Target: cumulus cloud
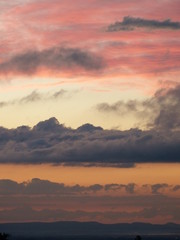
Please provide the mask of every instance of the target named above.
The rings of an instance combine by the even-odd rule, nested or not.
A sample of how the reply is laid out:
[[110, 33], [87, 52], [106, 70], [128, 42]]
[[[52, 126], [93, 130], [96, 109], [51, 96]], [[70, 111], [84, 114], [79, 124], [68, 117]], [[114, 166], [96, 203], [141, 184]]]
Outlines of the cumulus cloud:
[[[40, 195], [44, 194], [46, 195], [57, 194], [55, 195], [62, 194], [70, 195], [83, 194], [88, 194], [100, 192], [106, 194], [109, 192], [112, 193], [112, 192], [121, 193], [121, 190], [125, 190], [126, 195], [127, 194], [135, 194], [136, 192], [136, 188], [137, 186], [137, 190], [142, 188], [143, 190], [144, 186], [138, 186], [134, 183], [124, 184], [109, 184], [103, 185], [99, 184], [95, 184], [87, 186], [78, 185], [78, 184], [70, 186], [63, 183], [52, 182], [48, 180], [42, 180], [38, 178], [33, 178], [33, 179], [29, 181], [25, 181], [21, 183], [8, 179], [0, 179], [0, 195]], [[157, 186], [162, 185], [162, 187], [166, 187], [165, 186], [161, 184], [157, 184]], [[152, 189], [154, 189], [155, 185], [151, 185]], [[156, 193], [160, 188], [157, 187]]]
[[133, 114], [139, 119], [146, 119], [147, 128], [148, 127], [159, 129], [179, 129], [180, 125], [180, 85], [178, 85], [171, 89], [162, 89], [157, 91], [154, 96], [150, 98], [143, 101], [137, 100], [130, 100], [126, 102], [122, 101], [119, 101], [112, 104], [106, 103], [101, 103], [96, 106], [96, 108], [99, 112], [108, 113], [115, 113], [121, 116], [128, 114]]
[[72, 195], [88, 193], [94, 193], [98, 191], [100, 191], [104, 189], [103, 185], [96, 184], [87, 186], [81, 186], [77, 184], [75, 185], [70, 186], [63, 184], [65, 183], [60, 183], [52, 182], [48, 180], [43, 180], [36, 178], [35, 178], [30, 181], [28, 181], [20, 183], [13, 181], [9, 179], [1, 179], [0, 182], [0, 195], [40, 195], [44, 194], [46, 195], [57, 194], [55, 195], [61, 194]]
[[114, 130], [104, 130], [99, 127], [95, 127], [91, 126], [90, 128], [86, 126], [79, 129], [66, 128], [63, 124], [60, 124], [56, 118], [51, 118], [48, 120], [40, 122], [31, 129], [27, 126], [23, 126], [15, 129], [0, 128], [0, 163], [15, 163], [36, 164], [45, 163], [69, 165], [96, 166], [133, 167], [135, 163], [162, 162], [180, 162], [180, 156], [179, 145], [180, 143], [180, 131], [168, 131], [152, 129], [145, 131], [137, 129], [132, 129], [124, 131]]
[[155, 184], [151, 186], [152, 190], [153, 195], [154, 194], [158, 194], [160, 190], [164, 190], [164, 189], [169, 187], [169, 185], [164, 183], [162, 184]]
[[180, 185], [177, 185], [173, 187], [173, 191], [175, 191], [175, 192], [179, 190], [180, 190]]
[[93, 132], [95, 130], [102, 130], [104, 129], [98, 126], [98, 127], [92, 125], [92, 124], [87, 123], [85, 124], [84, 124], [76, 129], [78, 130], [76, 131], [83, 132]]
[[159, 183], [151, 185], [147, 184], [142, 186], [134, 183], [122, 184], [114, 183], [102, 185], [103, 184], [96, 184], [85, 186], [77, 184], [73, 185], [66, 185], [63, 183], [53, 182], [48, 180], [44, 180], [37, 178], [33, 178], [32, 180], [26, 181], [19, 183], [15, 181], [8, 179], [0, 179], [0, 196], [18, 195], [22, 196], [23, 195], [27, 196], [36, 195], [46, 195], [46, 196], [50, 195], [59, 196], [57, 195], [64, 196], [78, 196], [76, 195], [83, 196], [93, 195], [96, 196], [96, 193], [100, 193], [101, 195], [112, 196], [114, 192], [117, 196], [121, 196], [125, 194], [125, 196], [133, 195], [150, 194], [154, 194], [158, 195], [163, 193], [166, 188], [167, 192], [163, 195], [167, 195], [173, 191], [179, 191], [180, 187], [179, 185], [171, 186], [165, 183]]
[[108, 32], [125, 31], [132, 31], [136, 29], [137, 28], [154, 29], [152, 30], [160, 29], [164, 29], [179, 30], [180, 28], [180, 22], [174, 22], [169, 19], [162, 21], [152, 19], [154, 20], [152, 20], [140, 18], [136, 18], [128, 16], [126, 16], [122, 19], [124, 20], [121, 22], [118, 21], [108, 26], [107, 30]]
[[33, 50], [35, 51], [30, 51], [13, 56], [12, 58], [5, 62], [0, 63], [0, 74], [8, 74], [10, 73], [17, 74], [34, 75], [40, 68], [45, 68], [51, 71], [55, 71], [59, 72], [63, 70], [70, 70], [76, 68], [81, 68], [85, 70], [90, 71], [98, 70], [103, 68], [103, 62], [102, 58], [93, 53], [76, 48], [69, 48], [53, 47], [55, 48], [46, 49], [41, 51]]
[[104, 187], [105, 191], [114, 191], [116, 192], [122, 189], [125, 189], [127, 193], [133, 194], [134, 192], [135, 194], [135, 190], [136, 184], [134, 183], [130, 183], [126, 185], [124, 184], [106, 184]]

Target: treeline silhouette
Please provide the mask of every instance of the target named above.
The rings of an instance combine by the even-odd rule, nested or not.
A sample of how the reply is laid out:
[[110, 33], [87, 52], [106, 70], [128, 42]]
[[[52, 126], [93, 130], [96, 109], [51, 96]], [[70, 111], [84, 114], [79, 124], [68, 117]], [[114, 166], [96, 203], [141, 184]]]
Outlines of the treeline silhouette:
[[136, 240], [142, 240], [141, 236], [137, 235], [135, 239]]
[[4, 233], [0, 233], [0, 240], [8, 240], [9, 238], [9, 234]]

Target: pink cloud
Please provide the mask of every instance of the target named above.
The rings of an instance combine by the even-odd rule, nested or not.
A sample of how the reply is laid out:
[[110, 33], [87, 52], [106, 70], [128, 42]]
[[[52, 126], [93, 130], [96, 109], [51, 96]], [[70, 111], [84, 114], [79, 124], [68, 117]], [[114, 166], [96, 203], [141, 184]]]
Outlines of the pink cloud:
[[[87, 50], [104, 58], [106, 65], [100, 77], [99, 73], [87, 73], [81, 70], [81, 75], [95, 76], [97, 74], [97, 78], [102, 80], [104, 76], [109, 77], [134, 77], [142, 76], [150, 80], [156, 77], [158, 82], [160, 76], [170, 80], [174, 81], [179, 71], [178, 64], [180, 56], [178, 39], [180, 35], [180, 31], [175, 31], [164, 29], [159, 29], [155, 31], [144, 29], [136, 29], [135, 31], [111, 32], [106, 32], [107, 26], [117, 21], [121, 21], [126, 16], [130, 16], [161, 21], [169, 18], [173, 21], [180, 21], [178, 8], [180, 4], [178, 0], [160, 1], [151, 1], [143, 0], [140, 5], [138, 0], [133, 1], [127, 0], [120, 1], [116, 0], [91, 0], [85, 1], [81, 0], [77, 0], [75, 5], [73, 0], [53, 1], [46, 0], [42, 1], [31, 1], [16, 5], [4, 7], [0, 16], [3, 28], [0, 28], [3, 37], [0, 41], [1, 49], [0, 59], [1, 63], [8, 61], [17, 54], [21, 54], [30, 50], [40, 51], [54, 47], [78, 48], [83, 51]], [[73, 76], [79, 74], [79, 70], [61, 71], [61, 76]], [[45, 68], [42, 70], [35, 73], [42, 75], [52, 75], [52, 72]], [[53, 75], [58, 76], [57, 70]]]

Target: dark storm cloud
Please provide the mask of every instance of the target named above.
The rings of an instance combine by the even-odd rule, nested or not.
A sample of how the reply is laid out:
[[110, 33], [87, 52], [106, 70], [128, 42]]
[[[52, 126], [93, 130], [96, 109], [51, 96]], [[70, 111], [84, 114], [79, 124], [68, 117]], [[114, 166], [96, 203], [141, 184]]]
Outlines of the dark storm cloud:
[[152, 129], [147, 131], [143, 131], [138, 129], [132, 129], [124, 131], [114, 130], [104, 130], [99, 127], [81, 127], [81, 130], [68, 128], [61, 124], [55, 118], [51, 118], [48, 120], [40, 122], [31, 129], [25, 126], [13, 129], [0, 128], [0, 163], [15, 163], [36, 164], [45, 163], [69, 165], [96, 166], [132, 167], [135, 163], [180, 162], [180, 151], [179, 147], [180, 143], [180, 131], [160, 130]]
[[169, 19], [163, 21], [155, 20], [151, 20], [140, 18], [136, 18], [128, 16], [126, 16], [122, 19], [124, 20], [121, 22], [118, 21], [108, 26], [107, 31], [111, 32], [118, 31], [132, 31], [137, 28], [154, 29], [164, 29], [179, 30], [180, 28], [180, 22], [174, 22]]
[[52, 71], [70, 70], [77, 67], [84, 69], [88, 71], [98, 70], [103, 67], [103, 62], [102, 58], [92, 53], [76, 48], [66, 48], [56, 47], [54, 48], [47, 49], [40, 51], [30, 51], [16, 55], [6, 62], [0, 63], [0, 73], [4, 74], [13, 73], [17, 73], [21, 74], [32, 75], [36, 73], [40, 69], [38, 68], [44, 67]]
[[[99, 112], [110, 113], [115, 113], [121, 115], [129, 114], [133, 114], [137, 117], [141, 119], [147, 119], [147, 123], [148, 127], [152, 127], [158, 129], [178, 129], [180, 126], [180, 85], [177, 85], [176, 87], [168, 90], [164, 89], [157, 91], [153, 97], [142, 101], [134, 100], [130, 100], [126, 102], [122, 101], [119, 101], [113, 104], [103, 103], [97, 104], [96, 108]], [[151, 135], [148, 136], [151, 137]]]

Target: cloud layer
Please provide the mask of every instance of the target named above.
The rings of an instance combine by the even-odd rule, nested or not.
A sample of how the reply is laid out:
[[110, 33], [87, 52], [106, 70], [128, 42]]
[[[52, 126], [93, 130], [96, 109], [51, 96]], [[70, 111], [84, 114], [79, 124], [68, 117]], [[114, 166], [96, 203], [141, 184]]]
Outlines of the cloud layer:
[[0, 179], [0, 196], [1, 208], [4, 210], [0, 210], [0, 222], [17, 221], [56, 221], [63, 220], [70, 221], [74, 220], [81, 221], [97, 221], [109, 223], [116, 222], [130, 222], [135, 220], [142, 221], [149, 221], [159, 219], [163, 222], [171, 221], [180, 222], [179, 213], [180, 209], [179, 200], [179, 190], [178, 185], [174, 186], [163, 183], [162, 184], [146, 185], [138, 185], [133, 183], [125, 184], [107, 184], [105, 185], [95, 184], [87, 186], [79, 185], [66, 185], [63, 183], [51, 182], [51, 181], [35, 178], [29, 181], [19, 183], [8, 179]]
[[109, 25], [107, 31], [111, 32], [120, 31], [132, 31], [137, 28], [142, 28], [155, 30], [158, 29], [164, 29], [179, 30], [180, 28], [180, 22], [174, 22], [169, 19], [163, 21], [147, 19], [130, 17], [131, 16], [126, 16], [122, 19], [124, 20], [121, 22], [118, 21], [113, 24]]
[[28, 207], [12, 209], [13, 210], [4, 210], [0, 211], [0, 222], [16, 222], [37, 221], [47, 221], [47, 219], [54, 221], [94, 221], [96, 218], [98, 222], [107, 223], [130, 222], [134, 221], [138, 219], [138, 221], [151, 221], [152, 219], [157, 217], [166, 219], [166, 216], [169, 216], [168, 220], [170, 221], [179, 222], [179, 210], [180, 212], [179, 206], [177, 209], [173, 208], [174, 209], [169, 209], [165, 206], [160, 208], [145, 208], [141, 210], [132, 212], [124, 211], [116, 212], [118, 211], [109, 211], [105, 212], [95, 211], [89, 212], [83, 211], [77, 210], [79, 211], [71, 211], [60, 209], [55, 210], [49, 209], [38, 210], [32, 209]]
[[114, 130], [104, 130], [99, 127], [95, 127], [89, 124], [86, 124], [76, 129], [67, 128], [63, 125], [59, 124], [58, 120], [53, 117], [48, 120], [40, 122], [31, 129], [27, 126], [22, 126], [15, 129], [10, 129], [0, 128], [0, 163], [10, 163], [21, 164], [19, 163], [32, 164], [47, 163], [69, 165], [97, 166], [99, 165], [104, 166], [125, 167], [131, 167], [138, 163], [155, 163], [159, 162], [163, 163], [172, 162], [180, 162], [180, 156], [179, 146], [180, 142], [180, 132], [178, 131], [157, 130], [155, 129], [144, 131], [137, 129], [132, 129], [124, 131]]

